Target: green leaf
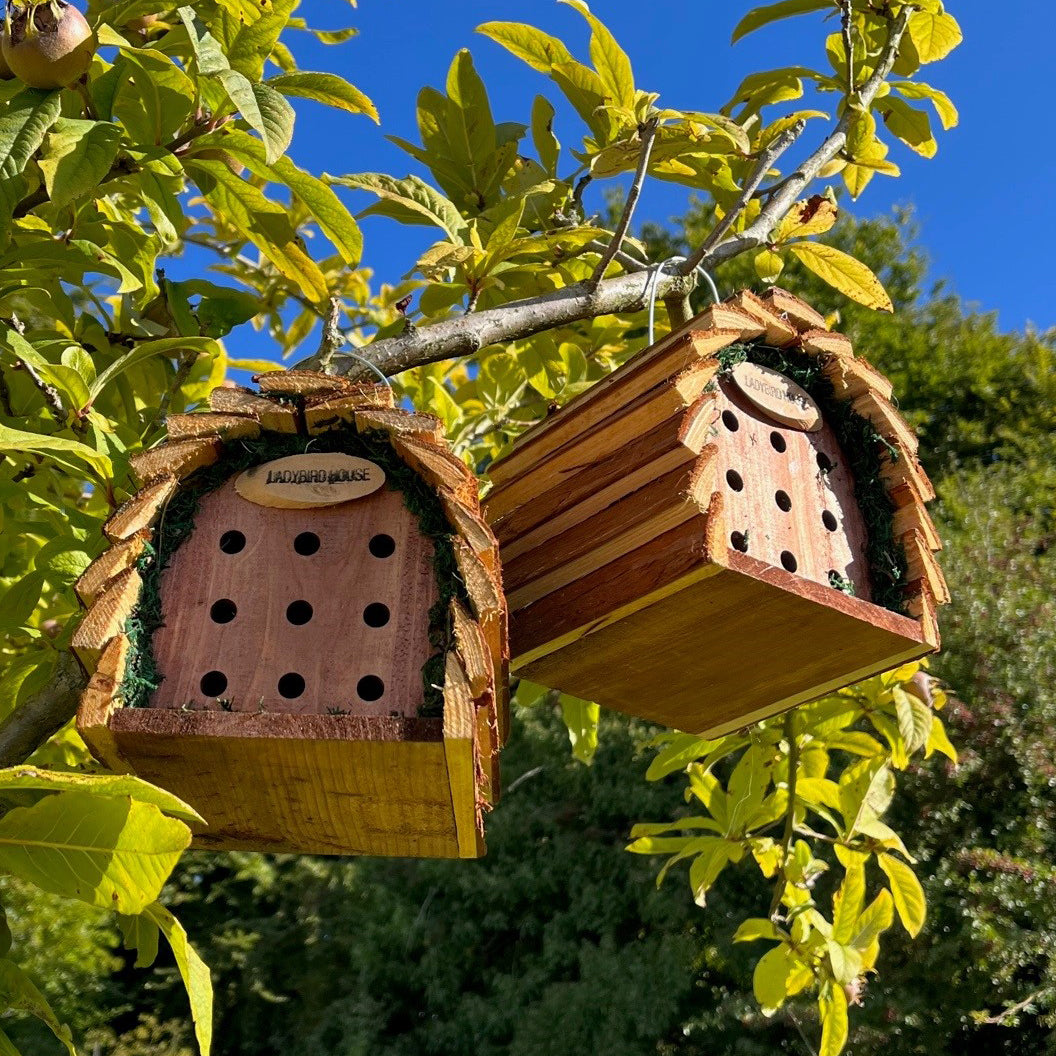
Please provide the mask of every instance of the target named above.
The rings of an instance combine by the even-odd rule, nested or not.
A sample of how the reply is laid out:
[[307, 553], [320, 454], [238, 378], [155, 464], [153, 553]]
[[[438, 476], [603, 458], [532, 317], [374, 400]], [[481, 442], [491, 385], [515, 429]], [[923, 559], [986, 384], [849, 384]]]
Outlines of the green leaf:
[[113, 469], [110, 459], [105, 455], [81, 442], [61, 437], [44, 435], [11, 428], [0, 423], [0, 452], [18, 455], [30, 453], [40, 454], [49, 458], [55, 463], [72, 469], [76, 475], [82, 473], [84, 463], [95, 472], [98, 477], [104, 480], [112, 479]]
[[912, 150], [916, 153], [927, 158], [933, 157], [937, 151], [937, 142], [932, 131], [927, 113], [909, 106], [902, 100], [894, 96], [887, 96], [878, 105], [886, 127]]
[[45, 578], [43, 572], [33, 572], [20, 576], [0, 597], [0, 631], [11, 631], [26, 625], [37, 607]]
[[899, 918], [911, 937], [915, 937], [922, 928], [926, 914], [926, 903], [923, 889], [911, 868], [900, 860], [888, 854], [879, 854], [878, 861], [880, 866], [886, 874], [890, 882], [891, 892]]
[[863, 912], [855, 923], [854, 930], [850, 940], [851, 944], [860, 950], [865, 950], [874, 942], [883, 931], [888, 929], [893, 922], [893, 899], [888, 889], [882, 889], [875, 899]]
[[780, 937], [777, 927], [771, 920], [764, 918], [751, 918], [742, 922], [737, 929], [733, 937], [733, 942], [745, 942], [763, 939], [778, 941]]
[[915, 696], [906, 692], [900, 687], [894, 687], [892, 693], [894, 700], [899, 730], [905, 742], [907, 753], [912, 754], [926, 745], [930, 734], [934, 714], [931, 708]]
[[709, 842], [694, 859], [690, 866], [689, 879], [695, 903], [702, 908], [706, 905], [706, 895], [730, 860], [732, 848], [729, 842], [723, 839], [714, 839]]
[[906, 98], [913, 99], [926, 99], [932, 103], [944, 129], [948, 130], [958, 125], [959, 117], [957, 109], [946, 93], [921, 82], [905, 81], [890, 81], [891, 87], [897, 91]]
[[831, 246], [809, 242], [793, 242], [784, 247], [820, 278], [853, 300], [872, 309], [893, 312], [893, 305], [879, 280], [867, 266], [848, 254]]
[[371, 214], [384, 215], [403, 223], [435, 225], [445, 232], [453, 243], [464, 243], [464, 221], [456, 206], [452, 202], [415, 175], [399, 179], [387, 175], [366, 173], [356, 175], [334, 176], [324, 175], [323, 179], [330, 183], [369, 191], [379, 196], [383, 201], [363, 211], [360, 216]]
[[862, 960], [858, 951], [839, 942], [829, 939], [826, 944], [826, 951], [829, 957], [830, 965], [835, 980], [842, 985], [850, 984], [860, 973], [862, 965]]
[[219, 349], [214, 339], [203, 337], [179, 337], [140, 342], [132, 349], [110, 364], [97, 378], [90, 388], [90, 401], [94, 402], [115, 378], [129, 368], [154, 357], [173, 357], [196, 351], [208, 354], [215, 354]]
[[267, 60], [271, 55], [297, 4], [297, 0], [270, 0], [266, 8], [256, 19], [243, 21], [227, 48], [227, 57], [232, 67], [254, 82], [259, 80]]
[[122, 933], [123, 945], [126, 950], [137, 950], [137, 955], [133, 965], [138, 968], [150, 967], [155, 961], [158, 951], [160, 930], [155, 920], [146, 912], [134, 915], [118, 914], [118, 923]]
[[555, 176], [560, 152], [560, 144], [553, 132], [554, 106], [542, 95], [536, 97], [533, 103], [531, 119], [532, 139], [541, 164], [549, 175]]
[[573, 61], [572, 55], [559, 39], [529, 25], [507, 22], [488, 22], [477, 27], [476, 31], [490, 38], [539, 72], [548, 73], [554, 65]]
[[779, 1008], [785, 1002], [787, 981], [792, 969], [789, 947], [783, 943], [764, 954], [756, 964], [753, 974], [753, 991], [756, 999], [765, 1011]]
[[958, 754], [956, 749], [949, 739], [944, 725], [938, 716], [934, 716], [925, 749], [925, 757], [930, 756], [935, 750], [948, 757], [955, 765], [958, 761]]
[[185, 929], [168, 909], [155, 902], [146, 908], [146, 912], [166, 936], [172, 950], [188, 996], [201, 1056], [209, 1056], [212, 1038], [213, 992], [209, 969], [188, 941]]
[[581, 63], [570, 61], [554, 65], [550, 75], [602, 147], [607, 145], [612, 137], [614, 126], [612, 119], [604, 109], [607, 103], [606, 90], [597, 73]]
[[113, 115], [124, 125], [133, 141], [138, 144], [159, 146], [173, 137], [194, 109], [195, 83], [167, 56], [153, 50], [130, 48], [125, 45], [115, 66], [122, 72], [112, 103]]
[[592, 761], [598, 745], [598, 728], [600, 709], [596, 703], [587, 702], [563, 693], [559, 700], [563, 720], [567, 728], [574, 757], [589, 766]]
[[860, 916], [865, 894], [865, 883], [864, 868], [858, 867], [848, 869], [843, 882], [833, 897], [834, 910], [833, 914], [832, 931], [833, 939], [838, 943], [846, 944], [852, 939], [856, 923]]
[[635, 104], [635, 89], [632, 68], [627, 54], [622, 50], [609, 30], [590, 10], [585, 0], [560, 0], [579, 12], [591, 26], [590, 55], [595, 68], [613, 103], [632, 112]]
[[496, 131], [486, 90], [474, 67], [468, 49], [461, 49], [453, 61], [448, 73], [446, 88], [449, 101], [446, 126], [448, 158], [466, 173], [470, 196], [475, 196], [477, 210], [486, 209], [494, 187], [495, 165], [497, 142]]
[[235, 70], [219, 70], [215, 76], [223, 85], [230, 99], [250, 128], [259, 133], [265, 146], [267, 164], [273, 163], [285, 152], [292, 138], [295, 114], [291, 106], [280, 93], [264, 84], [253, 83], [243, 74]]
[[[71, 1056], [76, 1056], [70, 1027], [60, 1022], [43, 993], [36, 986], [22, 968], [10, 960], [4, 959], [0, 961], [0, 1008], [29, 1013], [46, 1025], [63, 1045]], [[13, 1051], [13, 1045], [9, 1051]]]
[[67, 791], [44, 798], [31, 807], [13, 809], [0, 819], [0, 869], [12, 873], [46, 891], [124, 913], [137, 913], [154, 900], [190, 840], [190, 831], [183, 822], [164, 816], [156, 806], [123, 798], [109, 798], [78, 791]]
[[44, 91], [27, 88], [9, 101], [0, 120], [0, 177], [16, 177], [21, 175], [30, 159], [42, 145], [46, 134], [60, 117], [60, 91]]
[[208, 161], [190, 157], [186, 163], [187, 172], [198, 184], [206, 198], [225, 221], [233, 226], [260, 250], [278, 270], [295, 284], [307, 298], [316, 303], [324, 302], [328, 295], [326, 278], [298, 242], [296, 232], [284, 208], [268, 198], [256, 187], [230, 172], [224, 161]]
[[122, 130], [109, 122], [89, 121], [60, 118], [49, 133], [39, 162], [52, 205], [62, 207], [95, 191], [112, 166], [120, 147]]
[[377, 123], [381, 122], [374, 104], [366, 95], [343, 78], [333, 73], [296, 71], [275, 76], [264, 83], [285, 95], [310, 99], [352, 113], [365, 114]]
[[204, 823], [204, 819], [195, 809], [173, 794], [132, 775], [116, 774], [91, 774], [51, 771], [28, 766], [0, 769], [0, 791], [33, 789], [51, 792], [78, 791], [101, 797], [128, 797], [138, 802], [152, 804], [164, 813], [188, 822]]
[[843, 1051], [848, 1035], [848, 1011], [847, 998], [842, 986], [832, 985], [819, 997], [818, 1006], [822, 1024], [822, 1037], [817, 1056], [838, 1056]]
[[963, 36], [959, 25], [953, 16], [944, 12], [915, 11], [909, 18], [907, 31], [921, 63], [925, 64], [941, 60], [963, 41]]
[[753, 31], [779, 20], [801, 14], [827, 9], [833, 9], [836, 5], [830, 0], [782, 0], [780, 2], [751, 10], [739, 21], [732, 34], [731, 43], [735, 43]]

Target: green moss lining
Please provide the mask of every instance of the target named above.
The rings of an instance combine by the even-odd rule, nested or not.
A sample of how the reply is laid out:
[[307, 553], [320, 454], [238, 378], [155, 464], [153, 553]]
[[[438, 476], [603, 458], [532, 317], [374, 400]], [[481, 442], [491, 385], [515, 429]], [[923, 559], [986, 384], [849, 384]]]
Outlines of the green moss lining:
[[428, 638], [436, 651], [422, 668], [423, 702], [417, 713], [423, 717], [440, 717], [443, 713], [444, 662], [453, 634], [448, 611], [453, 597], [469, 607], [469, 599], [457, 569], [452, 542], [453, 533], [436, 492], [396, 455], [386, 433], [377, 430], [358, 433], [349, 427], [314, 436], [268, 434], [257, 440], [235, 440], [224, 443], [222, 454], [215, 464], [197, 471], [181, 483], [161, 518], [151, 547], [146, 548], [137, 565], [143, 581], [140, 600], [125, 626], [130, 645], [121, 692], [126, 707], [146, 707], [161, 681], [153, 651], [153, 635], [161, 624], [160, 577], [178, 547], [187, 539], [193, 529], [200, 501], [241, 471], [281, 457], [307, 453], [345, 453], [369, 459], [383, 468], [389, 489], [401, 492], [406, 508], [416, 516], [420, 531], [434, 542], [433, 568], [439, 597], [428, 613]]
[[866, 555], [870, 570], [873, 603], [904, 615], [904, 590], [908, 580], [904, 550], [894, 538], [893, 524], [894, 508], [880, 473], [882, 451], [897, 459], [898, 451], [880, 435], [868, 420], [854, 411], [848, 402], [838, 399], [818, 357], [809, 356], [757, 342], [731, 345], [716, 354], [723, 372], [747, 360], [780, 372], [805, 389], [821, 408], [825, 421], [832, 427], [854, 479], [856, 501], [861, 511], [867, 534]]

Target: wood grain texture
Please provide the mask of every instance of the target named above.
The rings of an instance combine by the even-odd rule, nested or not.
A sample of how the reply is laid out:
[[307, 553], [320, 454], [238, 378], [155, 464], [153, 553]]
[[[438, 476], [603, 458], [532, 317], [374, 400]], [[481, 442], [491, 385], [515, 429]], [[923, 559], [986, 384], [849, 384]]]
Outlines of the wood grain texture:
[[342, 376], [313, 371], [293, 369], [263, 372], [253, 376], [253, 380], [262, 394], [273, 395], [305, 396], [326, 398], [349, 394], [353, 384]]
[[629, 615], [585, 634], [562, 648], [515, 668], [521, 676], [687, 732], [719, 735], [932, 651], [916, 622], [762, 564], [745, 555], [732, 554], [731, 565]]
[[843, 400], [851, 400], [870, 392], [874, 393], [884, 399], [890, 400], [893, 390], [893, 385], [888, 379], [863, 359], [844, 356], [834, 356], [824, 359], [823, 368], [825, 375], [832, 385], [837, 398]]
[[441, 444], [445, 446], [443, 423], [434, 415], [379, 407], [355, 411], [354, 417], [355, 424], [358, 431], [378, 430], [387, 434], [408, 436], [426, 443]]
[[195, 413], [169, 415], [165, 421], [169, 441], [176, 441], [209, 437], [219, 437], [226, 440], [245, 439], [255, 439], [260, 435], [261, 429], [260, 423], [252, 418], [215, 412], [201, 412]]
[[117, 542], [97, 557], [80, 576], [74, 584], [74, 588], [79, 598], [86, 607], [91, 605], [114, 577], [134, 565], [142, 553], [152, 534], [149, 529], [143, 529], [128, 539]]
[[775, 286], [768, 289], [762, 297], [763, 302], [769, 306], [782, 318], [787, 320], [800, 331], [815, 329], [823, 331], [827, 329], [826, 320], [822, 314], [787, 290]]
[[102, 527], [103, 534], [113, 542], [125, 540], [154, 525], [178, 486], [178, 480], [174, 477], [167, 477], [155, 482], [139, 491], [118, 508]]
[[866, 548], [866, 529], [855, 497], [854, 480], [833, 430], [827, 423], [819, 432], [805, 433], [770, 421], [725, 378], [720, 383], [721, 398], [718, 425], [718, 482], [724, 494], [731, 537], [724, 544], [748, 553], [767, 564], [788, 569], [813, 582], [828, 586], [830, 571], [852, 582], [858, 596], [869, 601], [871, 589]]
[[[154, 709], [120, 709], [113, 714], [109, 727], [120, 756], [142, 777], [176, 793], [199, 811], [209, 824], [195, 829], [194, 847], [217, 849], [242, 849], [281, 852], [459, 858], [461, 854], [441, 720], [178, 712]], [[461, 771], [453, 779], [458, 782], [460, 806], [476, 795], [471, 776]], [[479, 843], [471, 856], [483, 853]]]
[[108, 643], [124, 630], [125, 622], [138, 600], [142, 582], [136, 568], [129, 568], [114, 577], [106, 588], [95, 600], [86, 613], [71, 640], [71, 647], [87, 670], [93, 670], [101, 652]]
[[771, 306], [750, 291], [744, 290], [732, 295], [726, 302], [763, 325], [765, 329], [762, 339], [769, 345], [776, 347], [786, 347], [794, 342], [798, 335], [798, 329]]
[[263, 429], [284, 434], [296, 434], [299, 430], [299, 413], [293, 405], [265, 398], [247, 389], [237, 386], [220, 386], [211, 392], [209, 398], [210, 409], [215, 412], [245, 416], [257, 420]]
[[[234, 711], [288, 711], [323, 715], [331, 708], [368, 716], [415, 715], [424, 697], [420, 670], [433, 651], [428, 639], [428, 609], [437, 599], [432, 542], [418, 532], [416, 517], [406, 509], [400, 493], [386, 489], [342, 506], [305, 510], [271, 509], [240, 499], [230, 481], [201, 500], [193, 532], [176, 552], [161, 577], [162, 625], [154, 636], [154, 652], [163, 681], [151, 701], [156, 708], [218, 708], [221, 699]], [[363, 677], [380, 678], [385, 688], [379, 699], [364, 699], [358, 688]], [[280, 681], [288, 674], [299, 675], [305, 685], [295, 697], [284, 696]], [[369, 546], [376, 535], [389, 538], [393, 550], [388, 557], [373, 556]], [[236, 553], [223, 552], [222, 541], [228, 532], [242, 532], [244, 547]], [[369, 626], [369, 605], [383, 605], [390, 616], [384, 626]], [[304, 555], [295, 548], [302, 532], [315, 536], [319, 550]], [[203, 689], [202, 680], [210, 672], [221, 672], [226, 685]], [[310, 605], [306, 622], [292, 623], [290, 606], [303, 606]]]
[[401, 459], [414, 470], [436, 490], [446, 489], [470, 509], [479, 509], [479, 482], [465, 463], [448, 449], [431, 443], [424, 443], [409, 436], [391, 436], [392, 447]]
[[[488, 470], [495, 491], [519, 477], [524, 471], [602, 423], [624, 414], [648, 398], [647, 394], [662, 386], [674, 388], [682, 406], [688, 406], [697, 398], [714, 375], [719, 364], [710, 355], [701, 351], [702, 342], [693, 340], [693, 335], [685, 335], [682, 339], [665, 346], [659, 354], [648, 355], [648, 362], [641, 362], [645, 354], [637, 356], [521, 436], [509, 453], [494, 463]], [[715, 345], [722, 348], [735, 338], [731, 337]]]
[[797, 343], [798, 347], [805, 353], [820, 356], [830, 356], [853, 357], [853, 349], [850, 341], [845, 335], [821, 329], [813, 329], [801, 333]]

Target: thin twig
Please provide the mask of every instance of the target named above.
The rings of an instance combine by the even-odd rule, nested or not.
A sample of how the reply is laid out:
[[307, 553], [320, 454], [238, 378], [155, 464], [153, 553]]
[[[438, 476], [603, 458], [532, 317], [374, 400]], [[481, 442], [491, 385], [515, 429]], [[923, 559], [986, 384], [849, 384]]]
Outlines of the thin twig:
[[[817, 175], [821, 168], [840, 154], [844, 147], [854, 111], [848, 108], [833, 130], [817, 149], [787, 178], [778, 192], [771, 195], [755, 220], [743, 231], [715, 245], [700, 255], [699, 263], [709, 270], [721, 263], [749, 250], [766, 244], [778, 222], [784, 217], [806, 187]], [[893, 66], [910, 17], [914, 10], [912, 4], [904, 4], [891, 24], [886, 42], [873, 72], [857, 94], [861, 108], [869, 108]], [[688, 270], [688, 264], [681, 267], [685, 274]]]
[[794, 144], [806, 127], [806, 121], [801, 119], [776, 138], [760, 155], [756, 165], [743, 185], [740, 196], [732, 208], [726, 212], [719, 222], [696, 252], [690, 256], [681, 269], [683, 274], [689, 274], [699, 265], [709, 250], [717, 244], [726, 235], [752, 198], [777, 159]]
[[795, 1027], [810, 1056], [817, 1056], [816, 1052], [794, 1012], [790, 1006], [786, 1006], [788, 1016]]
[[1041, 997], [1053, 991], [1053, 987], [1047, 986], [1034, 991], [1027, 997], [994, 1016], [979, 1020], [984, 1025], [1002, 1025], [1009, 1018], [1017, 1014], [1036, 1002]]
[[782, 845], [783, 851], [780, 877], [775, 889], [768, 916], [773, 919], [778, 912], [787, 883], [787, 868], [795, 831], [796, 794], [799, 755], [798, 740], [795, 732], [794, 711], [789, 711], [785, 713], [783, 734], [789, 745], [787, 786], [788, 802]]
[[[648, 270], [651, 266], [648, 262], [640, 260], [622, 249], [614, 254], [612, 259], [623, 266], [628, 271], [639, 272]], [[605, 243], [595, 239], [583, 248], [587, 251], [604, 252], [607, 248]]]
[[592, 175], [588, 172], [578, 180], [573, 191], [572, 199], [572, 203], [578, 211], [581, 218], [584, 214], [582, 199], [587, 186], [591, 183], [593, 179]]
[[854, 77], [854, 69], [852, 19], [850, 0], [839, 0], [841, 11], [841, 32], [846, 55], [846, 60], [848, 95], [853, 95], [855, 90]]
[[658, 118], [653, 117], [639, 126], [640, 150], [637, 168], [620, 219], [610, 243], [594, 270], [589, 281], [592, 285], [596, 285], [602, 279], [609, 264], [620, 249], [632, 219], [635, 208], [639, 199], [648, 168], [649, 161], [658, 126]]
[[329, 299], [329, 306], [328, 313], [323, 326], [319, 347], [313, 359], [313, 364], [311, 368], [324, 373], [333, 373], [332, 365], [335, 353], [345, 343], [346, 339], [340, 327], [342, 303], [339, 297], [332, 295]]

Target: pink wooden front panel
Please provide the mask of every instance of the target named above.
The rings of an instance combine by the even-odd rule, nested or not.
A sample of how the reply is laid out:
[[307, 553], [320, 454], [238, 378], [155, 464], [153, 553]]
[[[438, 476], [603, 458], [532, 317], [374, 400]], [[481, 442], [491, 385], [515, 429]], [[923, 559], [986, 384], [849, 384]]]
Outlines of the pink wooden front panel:
[[400, 493], [384, 488], [367, 497], [328, 508], [293, 510], [264, 508], [238, 497], [230, 480], [201, 501], [193, 531], [176, 552], [161, 579], [163, 625], [154, 636], [155, 657], [163, 680], [151, 701], [153, 707], [316, 714], [416, 715], [423, 698], [421, 668], [433, 651], [428, 639], [428, 611], [437, 599], [432, 542], [418, 531], [416, 518], [406, 508]]
[[719, 454], [717, 485], [724, 493], [728, 546], [775, 567], [782, 567], [810, 581], [830, 586], [830, 569], [853, 583], [858, 598], [870, 600], [870, 583], [865, 553], [866, 531], [854, 494], [854, 481], [834, 433], [828, 425], [811, 434], [786, 427], [765, 418], [729, 382], [721, 380], [717, 422]]

